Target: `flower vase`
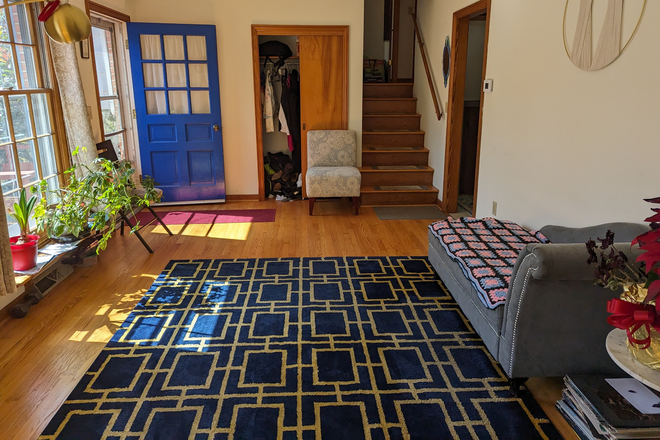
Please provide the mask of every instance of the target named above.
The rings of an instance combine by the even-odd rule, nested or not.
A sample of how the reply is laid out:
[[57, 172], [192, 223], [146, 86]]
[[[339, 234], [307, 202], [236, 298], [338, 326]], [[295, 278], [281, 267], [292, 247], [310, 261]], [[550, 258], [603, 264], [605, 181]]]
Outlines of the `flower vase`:
[[[643, 348], [628, 338], [626, 342], [629, 350], [635, 359], [646, 366], [655, 370], [660, 370], [660, 334], [653, 327], [649, 327], [650, 331], [650, 347]], [[643, 303], [648, 292], [642, 285], [633, 284], [624, 288], [624, 292], [621, 296], [621, 300], [637, 304]], [[630, 336], [637, 340], [646, 340], [649, 336], [646, 327], [642, 326]]]

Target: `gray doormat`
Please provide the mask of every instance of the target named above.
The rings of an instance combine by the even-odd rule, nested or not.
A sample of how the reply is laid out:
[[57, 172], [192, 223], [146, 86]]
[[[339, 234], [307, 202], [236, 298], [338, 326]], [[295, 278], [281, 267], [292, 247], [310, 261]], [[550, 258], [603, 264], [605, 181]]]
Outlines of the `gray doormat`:
[[437, 206], [398, 206], [396, 207], [374, 207], [373, 209], [380, 220], [409, 220], [418, 219], [443, 220], [447, 218], [447, 215], [442, 212]]

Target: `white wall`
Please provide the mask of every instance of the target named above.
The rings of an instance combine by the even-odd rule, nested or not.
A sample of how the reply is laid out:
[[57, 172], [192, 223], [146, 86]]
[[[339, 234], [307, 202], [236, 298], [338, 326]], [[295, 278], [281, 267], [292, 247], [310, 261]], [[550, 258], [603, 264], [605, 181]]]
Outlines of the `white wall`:
[[384, 47], [384, 24], [385, 0], [364, 0], [364, 56], [370, 59], [383, 59]]
[[[565, 52], [562, 39], [563, 3], [520, 0], [493, 0], [488, 51], [487, 78], [494, 78], [494, 92], [485, 96], [481, 152], [477, 217], [491, 216], [492, 201], [498, 201], [498, 217], [515, 221], [529, 227], [538, 227], [548, 224], [582, 226], [609, 221], [641, 222], [649, 213], [649, 206], [641, 198], [659, 196], [657, 156], [660, 133], [657, 79], [660, 75], [660, 59], [656, 56], [660, 34], [660, 2], [648, 2], [644, 19], [634, 40], [620, 58], [610, 66], [596, 72], [581, 71], [572, 64]], [[447, 90], [441, 84], [441, 55], [445, 36], [450, 35], [453, 12], [474, 2], [469, 0], [419, 0], [419, 17], [443, 104], [447, 101]], [[446, 118], [436, 121], [423, 69], [417, 69], [415, 94], [419, 99], [419, 111], [422, 115], [422, 129], [426, 131], [431, 164], [435, 168], [434, 185], [442, 189], [445, 150]], [[634, 19], [642, 0], [626, 2], [633, 12], [623, 13], [627, 20]], [[601, 21], [594, 16], [594, 30], [598, 36]], [[421, 63], [418, 50], [416, 62]]]
[[485, 28], [486, 22], [482, 20], [478, 21], [470, 21], [469, 26], [468, 47], [466, 65], [466, 75], [464, 101], [479, 101], [481, 98], [483, 65], [483, 57], [485, 38]]
[[321, 0], [244, 0], [240, 1], [218, 0], [197, 0], [185, 2], [178, 0], [138, 0], [131, 4], [131, 20], [142, 22], [161, 22], [216, 25], [218, 40], [220, 91], [223, 114], [223, 135], [227, 193], [231, 195], [258, 194], [258, 173], [263, 172], [257, 168], [255, 114], [252, 69], [251, 24], [321, 25], [349, 25], [349, 128], [361, 132], [362, 120], [362, 71], [364, 2], [354, 0], [337, 0], [332, 2]]

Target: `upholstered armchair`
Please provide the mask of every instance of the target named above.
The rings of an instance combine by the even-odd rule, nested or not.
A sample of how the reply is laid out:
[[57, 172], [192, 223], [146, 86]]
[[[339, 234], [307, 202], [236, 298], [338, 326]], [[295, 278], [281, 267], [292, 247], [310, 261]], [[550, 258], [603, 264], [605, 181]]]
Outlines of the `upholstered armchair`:
[[306, 186], [306, 192], [309, 199], [309, 215], [312, 215], [316, 198], [333, 197], [348, 197], [353, 199], [355, 215], [359, 215], [360, 201], [361, 174], [357, 167], [357, 139], [356, 132], [351, 130], [317, 130], [308, 132]]

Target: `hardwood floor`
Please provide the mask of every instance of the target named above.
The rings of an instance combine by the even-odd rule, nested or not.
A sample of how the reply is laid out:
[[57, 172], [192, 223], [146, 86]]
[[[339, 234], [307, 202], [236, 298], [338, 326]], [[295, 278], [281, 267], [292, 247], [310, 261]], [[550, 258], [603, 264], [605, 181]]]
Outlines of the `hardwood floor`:
[[[347, 201], [317, 201], [314, 217], [307, 216], [307, 202], [278, 202], [270, 201], [229, 202], [224, 205], [209, 205], [192, 209], [277, 209], [276, 222], [267, 223], [215, 225], [212, 229], [200, 225], [171, 227], [176, 236], [169, 237], [160, 226], [146, 228], [144, 237], [156, 252], [150, 255], [135, 237], [115, 235], [95, 266], [78, 269], [58, 287], [52, 291], [23, 319], [6, 318], [0, 322], [0, 439], [17, 440], [36, 438], [108, 341], [170, 259], [209, 258], [234, 258], [327, 256], [427, 255], [427, 220], [380, 221], [371, 208], [363, 208], [359, 216], [353, 215], [352, 204]], [[572, 432], [552, 406], [559, 390], [556, 382], [541, 381], [534, 391], [549, 416], [567, 439]]]

